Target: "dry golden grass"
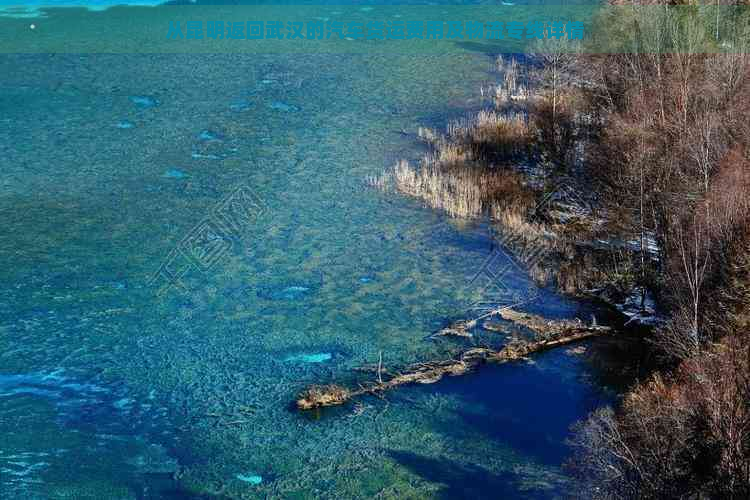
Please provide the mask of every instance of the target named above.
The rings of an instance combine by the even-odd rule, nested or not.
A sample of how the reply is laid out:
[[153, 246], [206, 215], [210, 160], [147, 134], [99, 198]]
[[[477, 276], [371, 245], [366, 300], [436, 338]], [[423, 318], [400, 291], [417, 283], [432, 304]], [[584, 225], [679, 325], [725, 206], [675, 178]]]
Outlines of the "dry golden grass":
[[553, 234], [545, 224], [528, 220], [528, 216], [524, 213], [501, 206], [493, 207], [492, 219], [498, 223], [503, 229], [521, 237], [526, 245], [537, 245], [545, 247], [551, 250], [554, 246], [554, 241]]
[[550, 251], [554, 246], [554, 236], [543, 224], [529, 221], [529, 215], [536, 203], [536, 193], [524, 184], [523, 175], [507, 167], [500, 166], [492, 160], [520, 158], [527, 146], [530, 134], [524, 117], [516, 114], [505, 115], [494, 110], [485, 110], [470, 118], [449, 123], [445, 136], [431, 129], [419, 128], [418, 136], [431, 146], [432, 151], [415, 166], [402, 159], [378, 180], [371, 181], [372, 185], [381, 186], [389, 182], [400, 192], [423, 201], [430, 207], [444, 211], [453, 217], [464, 218], [487, 217], [497, 223], [511, 238], [518, 248], [514, 249], [522, 254], [533, 245]]
[[441, 141], [434, 142], [438, 149], [452, 148], [462, 155], [469, 155], [471, 159], [484, 161], [490, 163], [509, 163], [518, 159], [526, 154], [530, 143], [530, 133], [525, 116], [518, 114], [505, 114], [492, 110], [483, 110], [471, 119], [458, 120], [448, 124], [446, 138]]
[[[470, 118], [454, 121], [448, 124], [445, 135], [425, 127], [418, 130], [418, 137], [430, 146], [430, 152], [415, 164], [402, 160], [378, 178], [369, 179], [368, 184], [383, 189], [393, 188], [404, 194], [421, 200], [427, 205], [457, 218], [471, 218], [486, 217], [496, 225], [504, 236], [502, 244], [514, 253], [518, 260], [526, 263], [532, 276], [541, 284], [560, 280], [555, 271], [559, 266], [551, 266], [548, 262], [568, 253], [569, 242], [565, 235], [552, 226], [536, 220], [531, 215], [538, 201], [539, 194], [526, 184], [524, 174], [511, 168], [512, 164], [531, 159], [530, 146], [536, 133], [530, 128], [526, 114], [491, 109], [482, 111]], [[521, 90], [511, 62], [511, 70], [507, 72], [504, 84], [513, 94]]]
[[[498, 167], [492, 160], [520, 155], [527, 144], [529, 133], [523, 118], [518, 115], [504, 115], [492, 110], [479, 112], [474, 118], [455, 121], [449, 124], [445, 136], [427, 128], [419, 128], [418, 136], [432, 147], [432, 151], [422, 159], [419, 165], [413, 165], [404, 160], [399, 161], [383, 178], [391, 177], [397, 190], [403, 193], [423, 200], [431, 207], [445, 211], [452, 216], [468, 218], [483, 216], [492, 216], [502, 209], [507, 209], [521, 213], [526, 212], [534, 204], [534, 194], [524, 186], [520, 175], [510, 169]], [[383, 185], [383, 180], [370, 183], [376, 185]]]
[[516, 104], [523, 105], [531, 98], [528, 88], [524, 83], [528, 79], [515, 57], [508, 60], [501, 55], [496, 58], [496, 66], [498, 71], [502, 76], [501, 82], [491, 88], [489, 93], [494, 94], [494, 100], [496, 108], [511, 107]]
[[423, 200], [431, 207], [442, 210], [455, 217], [470, 218], [484, 216], [492, 216], [502, 208], [525, 212], [533, 202], [534, 196], [521, 182], [519, 174], [508, 170], [485, 169], [476, 164], [455, 160], [455, 156], [444, 155], [425, 158], [419, 167], [415, 166], [404, 160], [397, 163], [392, 172], [396, 189], [405, 194]]
[[389, 173], [385, 173], [378, 176], [367, 176], [365, 179], [365, 184], [370, 187], [385, 191], [389, 189], [391, 177]]

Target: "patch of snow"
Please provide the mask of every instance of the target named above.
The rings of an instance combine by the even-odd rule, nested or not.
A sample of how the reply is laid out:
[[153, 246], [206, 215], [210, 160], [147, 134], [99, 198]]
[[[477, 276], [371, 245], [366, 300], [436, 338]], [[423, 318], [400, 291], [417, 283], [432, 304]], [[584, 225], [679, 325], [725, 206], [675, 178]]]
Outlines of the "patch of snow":
[[654, 298], [650, 291], [646, 289], [642, 304], [642, 299], [643, 289], [638, 286], [623, 303], [616, 306], [619, 311], [629, 318], [626, 324], [634, 323], [646, 326], [653, 326], [658, 324], [664, 320], [656, 314], [656, 303]]

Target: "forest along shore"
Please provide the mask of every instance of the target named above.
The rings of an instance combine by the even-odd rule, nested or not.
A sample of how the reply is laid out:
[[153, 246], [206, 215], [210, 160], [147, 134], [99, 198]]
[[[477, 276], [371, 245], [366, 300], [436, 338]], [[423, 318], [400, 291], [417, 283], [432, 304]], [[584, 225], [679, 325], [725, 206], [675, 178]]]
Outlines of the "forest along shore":
[[[653, 332], [646, 340], [660, 361], [648, 378], [630, 389], [617, 409], [601, 408], [580, 424], [572, 442], [577, 452], [571, 468], [581, 479], [581, 496], [623, 498], [705, 497], [746, 498], [750, 495], [750, 344], [746, 331], [750, 317], [750, 110], [750, 14], [738, 9], [717, 24], [698, 9], [678, 11], [635, 6], [629, 10], [603, 8], [595, 28], [628, 35], [621, 41], [611, 36], [612, 55], [573, 53], [558, 40], [541, 40], [523, 62], [498, 56], [497, 67], [500, 83], [482, 91], [493, 104], [470, 118], [449, 123], [444, 132], [421, 128], [418, 135], [431, 149], [418, 164], [401, 161], [381, 176], [367, 180], [370, 185], [414, 197], [455, 217], [489, 219], [501, 236], [500, 244], [512, 250], [539, 283], [552, 284], [565, 293], [597, 297], [629, 316], [628, 323], [651, 325]], [[401, 377], [431, 380], [438, 372], [464, 373], [459, 361], [408, 368]], [[385, 381], [351, 391], [341, 388], [340, 398], [380, 391], [401, 380], [398, 375]], [[325, 390], [313, 388], [301, 396], [298, 406], [319, 406]], [[459, 324], [446, 334], [463, 335], [467, 325]], [[634, 53], [633, 47], [650, 47], [649, 53]]]

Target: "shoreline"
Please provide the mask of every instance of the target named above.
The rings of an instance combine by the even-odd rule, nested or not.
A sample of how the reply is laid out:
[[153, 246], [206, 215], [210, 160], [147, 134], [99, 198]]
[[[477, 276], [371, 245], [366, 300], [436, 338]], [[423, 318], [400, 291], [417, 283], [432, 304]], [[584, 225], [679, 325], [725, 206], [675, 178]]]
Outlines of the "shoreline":
[[[529, 277], [540, 287], [552, 285], [558, 294], [577, 300], [588, 300], [605, 308], [620, 320], [614, 322], [618, 334], [637, 333], [648, 336], [651, 329], [647, 322], [636, 321], [638, 314], [628, 314], [624, 307], [625, 301], [618, 303], [606, 282], [597, 289], [590, 288], [592, 283], [602, 284], [605, 272], [592, 263], [599, 255], [618, 247], [594, 239], [591, 228], [604, 223], [594, 218], [592, 206], [582, 206], [579, 198], [572, 200], [565, 196], [579, 180], [567, 176], [563, 183], [554, 173], [539, 181], [530, 172], [544, 170], [543, 164], [512, 163], [499, 171], [490, 163], [476, 155], [478, 138], [486, 133], [485, 126], [505, 126], [504, 109], [496, 104], [493, 108], [485, 106], [476, 111], [465, 111], [474, 118], [460, 118], [448, 121], [445, 134], [421, 127], [413, 136], [430, 150], [414, 170], [406, 160], [399, 160], [394, 168], [379, 177], [367, 177], [366, 184], [373, 188], [418, 199], [433, 209], [459, 219], [478, 221], [496, 229], [500, 237], [491, 236], [492, 245], [511, 252], [510, 258], [519, 262]], [[403, 384], [438, 382], [444, 375], [460, 375], [472, 371], [485, 362], [519, 360], [536, 351], [586, 339], [611, 330], [609, 326], [599, 326], [595, 322], [587, 327], [579, 322], [576, 331], [583, 329], [588, 333], [579, 337], [562, 335], [560, 342], [526, 341], [516, 356], [512, 342], [500, 351], [489, 351], [477, 355], [470, 349], [449, 360], [427, 360], [407, 367], [383, 379], [382, 359], [376, 367], [357, 371], [371, 371], [378, 377], [373, 381], [359, 382], [359, 389], [349, 389], [334, 383], [310, 386], [297, 396], [296, 407], [304, 411], [345, 404], [362, 395], [375, 395]], [[448, 190], [435, 189], [434, 184], [441, 182], [441, 157], [449, 156], [445, 175], [452, 186], [466, 187], [468, 183], [500, 182], [502, 193], [511, 195], [499, 207], [469, 198], [454, 200]], [[507, 304], [477, 318], [459, 320], [425, 338], [430, 340], [440, 336], [472, 338], [470, 331], [479, 326], [477, 321], [499, 316], [514, 323], [525, 314], [516, 313], [513, 308], [525, 303]], [[518, 152], [532, 147], [532, 142], [519, 139], [520, 144], [503, 146], [511, 162], [516, 161]], [[456, 180], [450, 170], [464, 167], [479, 170], [479, 176]], [[550, 330], [557, 331], [567, 320], [555, 321], [534, 315], [537, 324], [547, 324]], [[521, 323], [524, 328], [544, 337], [544, 329]], [[433, 169], [431, 179], [418, 179], [420, 172]], [[550, 185], [565, 185], [565, 191], [547, 192]], [[618, 291], [621, 297], [633, 296], [633, 289]], [[576, 229], [585, 227], [582, 239]], [[498, 176], [509, 177], [511, 182], [507, 183]], [[521, 128], [517, 120], [511, 127]], [[524, 101], [530, 94], [524, 90]], [[401, 131], [405, 135], [412, 136], [411, 132]], [[511, 67], [518, 68], [514, 59]], [[467, 355], [472, 362], [464, 362]]]
[[[714, 33], [697, 13], [691, 19], [695, 31], [664, 40], [661, 30], [673, 28], [676, 18], [667, 10], [655, 17], [636, 7], [629, 22], [646, 44], [658, 39], [676, 53], [587, 56], [565, 52], [551, 39], [539, 44], [534, 68], [497, 58], [503, 79], [494, 89], [494, 106], [466, 119], [448, 123], [442, 132], [421, 128], [418, 135], [431, 149], [416, 165], [403, 160], [370, 185], [407, 195], [451, 216], [470, 219], [485, 218], [498, 229], [500, 246], [508, 248], [539, 284], [552, 284], [563, 294], [596, 298], [628, 318], [623, 327], [634, 325], [653, 331], [645, 345], [657, 356], [648, 375], [627, 389], [617, 410], [601, 407], [578, 425], [570, 442], [578, 454], [569, 466], [582, 481], [581, 491], [596, 498], [695, 497], [745, 498], [750, 492], [750, 454], [748, 450], [750, 367], [750, 343], [745, 331], [750, 321], [750, 246], [750, 128], [745, 118], [750, 108], [750, 52], [720, 54], [685, 52], [684, 40], [706, 49], [741, 44], [749, 50], [747, 24], [741, 20], [720, 41], [718, 16]], [[459, 322], [448, 328], [451, 336], [467, 336], [467, 324]], [[660, 77], [655, 81], [646, 77], [655, 71]], [[604, 16], [601, 21], [623, 23]]]
[[[399, 160], [394, 167], [380, 176], [366, 178], [367, 185], [387, 192], [392, 191], [422, 201], [426, 205], [453, 218], [480, 221], [494, 228], [493, 244], [507, 249], [539, 286], [552, 286], [565, 296], [595, 300], [639, 326], [651, 327], [659, 321], [654, 306], [633, 308], [633, 296], [640, 291], [632, 282], [618, 281], [606, 263], [611, 253], [627, 254], [632, 260], [639, 253], [633, 242], [604, 239], [600, 229], [610, 223], [594, 203], [580, 194], [586, 190], [577, 175], [559, 174], [555, 171], [544, 173], [546, 160], [526, 150], [537, 147], [529, 137], [530, 130], [511, 131], [512, 138], [500, 137], [504, 141], [517, 141], [511, 153], [501, 152], [503, 165], [497, 165], [473, 152], [481, 146], [487, 128], [507, 125], [506, 120], [515, 120], [517, 103], [506, 94], [502, 106], [484, 106], [478, 111], [467, 110], [468, 118], [458, 118], [445, 123], [446, 132], [420, 127], [414, 136], [429, 150], [415, 167], [407, 160]], [[483, 200], [482, 183], [493, 184], [504, 183], [488, 195], [499, 199]], [[522, 102], [532, 98], [528, 89], [522, 88]], [[458, 195], [453, 193], [472, 189], [477, 191]], [[500, 83], [494, 91], [505, 92]], [[657, 247], [651, 255], [657, 259]], [[513, 84], [514, 91], [518, 91], [519, 84]], [[502, 82], [503, 72], [500, 68], [499, 73]]]

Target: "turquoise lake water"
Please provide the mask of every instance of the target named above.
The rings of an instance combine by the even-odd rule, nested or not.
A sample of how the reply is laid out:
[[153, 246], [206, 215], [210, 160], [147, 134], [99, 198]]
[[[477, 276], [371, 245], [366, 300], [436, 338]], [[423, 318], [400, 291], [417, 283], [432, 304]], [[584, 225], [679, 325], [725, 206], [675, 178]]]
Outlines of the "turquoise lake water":
[[[335, 381], [354, 384], [371, 376], [351, 369], [382, 360], [387, 368], [454, 354], [471, 343], [425, 339], [449, 321], [461, 317], [479, 291], [467, 283], [492, 250], [484, 225], [452, 220], [409, 199], [368, 188], [364, 181], [402, 158], [417, 158], [424, 152], [412, 134], [420, 126], [438, 126], [482, 106], [478, 89], [494, 80], [489, 56], [462, 48], [446, 55], [120, 55], [50, 54], [0, 55], [0, 414], [0, 498], [557, 498], [575, 487], [560, 466], [571, 453], [565, 443], [570, 425], [613, 397], [590, 359], [562, 350], [544, 354], [527, 363], [487, 368], [476, 374], [394, 392], [385, 398], [308, 415], [292, 409], [293, 398], [309, 384]], [[591, 307], [544, 290], [530, 308], [551, 317], [589, 317]], [[530, 282], [518, 269], [506, 281], [521, 290]], [[486, 331], [478, 341], [499, 345], [504, 339]]]

